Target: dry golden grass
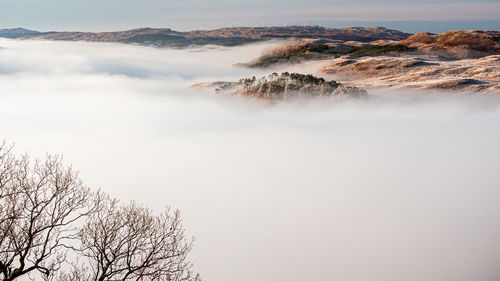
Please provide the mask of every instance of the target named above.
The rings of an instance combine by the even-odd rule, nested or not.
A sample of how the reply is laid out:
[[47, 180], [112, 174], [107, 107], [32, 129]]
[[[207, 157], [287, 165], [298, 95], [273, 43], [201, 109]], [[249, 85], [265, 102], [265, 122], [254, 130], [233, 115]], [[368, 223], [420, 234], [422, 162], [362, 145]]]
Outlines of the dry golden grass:
[[428, 33], [418, 33], [399, 43], [411, 47], [416, 47], [421, 50], [434, 51], [438, 50], [445, 51], [457, 52], [465, 56], [477, 57], [482, 55], [475, 53], [467, 53], [466, 51], [484, 52], [487, 55], [500, 54], [500, 31], [475, 31], [470, 30], [466, 31], [451, 31], [436, 35]]

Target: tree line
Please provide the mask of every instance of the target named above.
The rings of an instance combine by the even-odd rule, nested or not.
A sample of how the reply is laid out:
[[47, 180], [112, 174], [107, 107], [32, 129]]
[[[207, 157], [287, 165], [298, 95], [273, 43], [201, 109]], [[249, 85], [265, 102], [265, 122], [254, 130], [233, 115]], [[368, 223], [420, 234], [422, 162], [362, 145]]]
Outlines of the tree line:
[[123, 203], [100, 191], [95, 192], [86, 186], [79, 177], [78, 172], [63, 164], [61, 157], [50, 155], [43, 160], [33, 159], [26, 155], [15, 155], [12, 151], [12, 146], [2, 142], [0, 146], [0, 277], [2, 281], [21, 280], [72, 281], [138, 280], [179, 281], [200, 281], [199, 275], [192, 270], [192, 264], [187, 258], [193, 244], [193, 239], [186, 239], [179, 212], [166, 208], [161, 214], [156, 214], [150, 209], [135, 202]]

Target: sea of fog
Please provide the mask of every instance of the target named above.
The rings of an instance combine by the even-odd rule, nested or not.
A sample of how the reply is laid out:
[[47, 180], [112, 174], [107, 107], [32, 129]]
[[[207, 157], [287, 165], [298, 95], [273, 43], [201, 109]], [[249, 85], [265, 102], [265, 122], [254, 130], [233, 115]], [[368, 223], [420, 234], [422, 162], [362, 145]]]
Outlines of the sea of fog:
[[[169, 205], [182, 211], [184, 225], [196, 241], [191, 257], [205, 281], [332, 281], [499, 281], [500, 275], [500, 103], [495, 96], [425, 93], [379, 90], [369, 92], [371, 97], [363, 100], [317, 101], [271, 105], [239, 98], [213, 95], [212, 90], [188, 88], [194, 83], [218, 80], [233, 80], [268, 72], [232, 66], [253, 59], [273, 43], [232, 48], [202, 48], [183, 50], [161, 49], [118, 44], [0, 40], [0, 138], [15, 144], [16, 152], [43, 157], [46, 153], [63, 154], [66, 163], [81, 171], [81, 177], [91, 187], [101, 189], [123, 200], [135, 200], [157, 210]], [[308, 72], [295, 65], [294, 70]]]

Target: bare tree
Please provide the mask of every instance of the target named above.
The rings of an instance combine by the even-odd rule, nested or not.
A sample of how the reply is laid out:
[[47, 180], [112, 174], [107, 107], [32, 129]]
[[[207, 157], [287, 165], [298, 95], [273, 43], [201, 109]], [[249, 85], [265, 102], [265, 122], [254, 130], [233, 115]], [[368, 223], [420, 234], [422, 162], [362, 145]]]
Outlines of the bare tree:
[[33, 160], [26, 156], [15, 157], [11, 151], [13, 146], [7, 146], [4, 141], [0, 146], [0, 280], [11, 281], [23, 276], [50, 281], [109, 281], [113, 280], [170, 281], [198, 281], [200, 276], [191, 270], [192, 264], [186, 260], [194, 240], [186, 240], [178, 211], [171, 212], [168, 208], [157, 216], [149, 209], [133, 202], [124, 204], [100, 192], [92, 194], [71, 168], [63, 165], [59, 156], [48, 156], [45, 161]]
[[[186, 258], [191, 249], [192, 241], [187, 241], [184, 236], [184, 230], [181, 225], [181, 219], [178, 211], [172, 212], [168, 209], [158, 216], [153, 215], [151, 210], [133, 202], [125, 205], [120, 204], [117, 200], [111, 199], [107, 195], [99, 194], [96, 198], [98, 209], [95, 213], [91, 214], [86, 224], [80, 232], [81, 245], [80, 254], [88, 260], [88, 268], [83, 270], [86, 274], [82, 280], [93, 280], [97, 281], [112, 280], [148, 280], [171, 281], [187, 281], [198, 280], [199, 276], [191, 271], [191, 265]], [[82, 270], [76, 270], [68, 277], [75, 276], [82, 277]]]
[[48, 277], [60, 268], [66, 258], [67, 250], [72, 244], [71, 240], [76, 238], [77, 230], [75, 222], [88, 215], [91, 209], [89, 205], [91, 194], [71, 167], [65, 167], [61, 162], [61, 158], [56, 156], [48, 156], [45, 161], [33, 160], [26, 156], [14, 157], [11, 151], [11, 147], [6, 146], [4, 141], [0, 148], [0, 275], [4, 281], [9, 281], [35, 272]]

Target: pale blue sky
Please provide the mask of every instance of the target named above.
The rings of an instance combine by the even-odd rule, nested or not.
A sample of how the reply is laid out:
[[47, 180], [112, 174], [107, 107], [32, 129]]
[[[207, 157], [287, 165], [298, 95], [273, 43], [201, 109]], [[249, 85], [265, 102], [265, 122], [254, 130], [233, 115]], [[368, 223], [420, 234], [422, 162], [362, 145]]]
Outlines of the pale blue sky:
[[177, 1], [165, 0], [77, 0], [0, 0], [0, 28], [23, 27], [45, 31], [52, 30], [80, 30], [84, 31], [119, 30], [145, 26], [158, 27], [169, 27], [179, 30], [203, 29], [227, 26], [250, 26], [296, 24], [321, 24], [327, 26], [339, 26], [358, 23], [371, 24], [395, 25], [413, 21], [428, 21], [467, 22], [471, 29], [496, 27], [500, 21], [500, 0], [484, 0], [480, 1], [466, 0], [453, 1], [449, 0], [398, 1], [392, 0], [310, 0], [306, 1], [294, 0], [253, 0], [243, 1], [221, 0], [181, 0]]

